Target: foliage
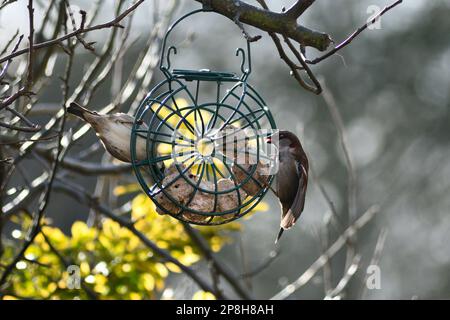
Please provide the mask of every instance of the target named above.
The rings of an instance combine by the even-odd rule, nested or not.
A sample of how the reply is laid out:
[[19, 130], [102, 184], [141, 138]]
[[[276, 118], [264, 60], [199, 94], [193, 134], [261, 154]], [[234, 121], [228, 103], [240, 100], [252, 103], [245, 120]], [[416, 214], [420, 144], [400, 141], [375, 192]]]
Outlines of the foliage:
[[[180, 269], [172, 263], [166, 262], [150, 250], [128, 229], [109, 219], [104, 219], [100, 228], [89, 228], [84, 222], [78, 221], [72, 225], [70, 235], [64, 234], [60, 229], [50, 226], [48, 221], [33, 243], [25, 253], [25, 259], [16, 264], [16, 269], [12, 274], [4, 299], [15, 298], [65, 299], [86, 299], [90, 298], [85, 289], [92, 290], [99, 299], [156, 299], [164, 288], [167, 277], [172, 273], [179, 273]], [[166, 215], [158, 215], [151, 200], [143, 194], [139, 194], [132, 201], [131, 217], [137, 229], [163, 249], [167, 250], [184, 265], [189, 266], [198, 262], [201, 258], [199, 250], [185, 232], [182, 224]], [[207, 241], [212, 251], [217, 252], [229, 241], [229, 232], [239, 230], [241, 226], [236, 222], [218, 227], [200, 227], [200, 231]], [[82, 284], [81, 289], [68, 289], [69, 276], [66, 265], [77, 265], [80, 269]], [[15, 230], [12, 235], [22, 239], [31, 222], [24, 214], [20, 227], [22, 231]], [[13, 246], [7, 246], [1, 263], [6, 265], [14, 257]], [[210, 299], [215, 297], [210, 293], [199, 291], [192, 297], [198, 299]], [[132, 185], [118, 188], [117, 193], [122, 194], [133, 189]]]

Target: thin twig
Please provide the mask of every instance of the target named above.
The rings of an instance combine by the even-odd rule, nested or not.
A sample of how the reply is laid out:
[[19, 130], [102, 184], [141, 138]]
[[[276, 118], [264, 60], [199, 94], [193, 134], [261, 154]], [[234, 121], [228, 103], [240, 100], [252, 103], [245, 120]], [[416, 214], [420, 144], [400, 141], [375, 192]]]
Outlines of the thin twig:
[[28, 38], [29, 42], [28, 54], [28, 58], [27, 75], [26, 82], [24, 90], [27, 91], [31, 91], [31, 89], [33, 85], [33, 81], [34, 53], [34, 15], [33, 0], [29, 0], [28, 4], [29, 18], [29, 34]]
[[346, 288], [356, 273], [358, 271], [361, 258], [361, 256], [356, 254], [353, 258], [351, 263], [336, 287], [326, 295], [325, 299], [333, 299], [339, 296]]
[[368, 22], [359, 28], [355, 31], [341, 43], [327, 53], [313, 60], [307, 60], [306, 63], [311, 64], [316, 64], [332, 56], [339, 51], [351, 43], [357, 36], [371, 25], [377, 22], [380, 17], [393, 8], [402, 3], [402, 0], [397, 0], [392, 4], [384, 8], [381, 12]]
[[236, 292], [238, 294], [244, 299], [253, 299], [250, 295], [239, 282], [237, 278], [228, 270], [224, 264], [219, 262], [215, 256], [209, 248], [209, 247], [197, 230], [196, 230], [187, 223], [182, 223], [185, 230], [191, 238], [199, 247], [202, 252], [207, 259], [211, 261], [216, 269], [230, 284]]
[[[382, 251], [383, 251], [388, 232], [386, 228], [383, 228], [380, 232], [378, 236], [373, 255], [369, 265], [372, 266], [378, 266], [381, 258]], [[366, 274], [363, 282], [362, 291], [360, 297], [363, 300], [365, 296], [367, 291], [367, 284], [368, 274]]]
[[254, 277], [259, 274], [263, 271], [267, 269], [279, 256], [280, 255], [280, 251], [278, 250], [274, 250], [269, 253], [269, 257], [265, 258], [267, 259], [254, 269], [246, 273], [241, 274], [240, 277], [243, 278], [250, 278]]
[[[122, 27], [119, 23], [129, 14], [137, 8], [145, 0], [139, 0], [132, 5], [122, 13], [115, 18], [108, 22], [83, 29], [77, 29], [77, 30], [65, 35], [51, 40], [36, 44], [33, 46], [33, 50], [38, 50], [47, 47], [51, 46], [56, 45], [67, 39], [74, 37], [78, 35], [102, 29], [114, 27]], [[0, 59], [0, 63], [23, 54], [29, 51], [31, 49], [27, 48], [26, 49], [20, 50], [14, 53], [4, 57]]]
[[[348, 210], [348, 223], [350, 223], [356, 219], [357, 211], [357, 185], [356, 168], [354, 164], [346, 134], [345, 132], [345, 128], [342, 117], [333, 95], [324, 83], [322, 86], [323, 90], [323, 97], [337, 131], [340, 144], [344, 154], [347, 173], [347, 188]], [[355, 253], [355, 246], [349, 246], [347, 251], [346, 268], [348, 268]], [[352, 239], [352, 243], [356, 243], [356, 238]]]
[[[65, 4], [69, 14], [73, 29], [73, 31], [77, 31], [77, 27], [72, 9], [70, 5], [68, 0], [65, 0]], [[94, 43], [88, 43], [82, 38], [80, 34], [76, 34], [76, 37], [80, 43], [84, 46], [84, 48], [95, 53], [95, 49], [93, 46]], [[84, 30], [85, 26], [86, 18], [86, 12], [80, 9], [81, 21], [79, 29], [80, 30]]]
[[[320, 242], [323, 255], [326, 255], [326, 250], [328, 249], [329, 245], [330, 231], [329, 227], [331, 221], [330, 216], [326, 216], [323, 226], [319, 232]], [[326, 296], [332, 289], [332, 280], [333, 278], [331, 262], [331, 258], [327, 256], [327, 261], [323, 267], [323, 277], [324, 291]]]
[[[7, 60], [5, 65], [0, 73], [0, 81], [5, 78], [10, 62], [11, 64], [12, 59], [8, 59], [10, 60]], [[24, 36], [25, 35], [20, 35], [14, 47], [13, 48], [12, 53], [16, 52]], [[16, 37], [18, 33], [18, 31], [17, 30]], [[9, 45], [9, 44], [5, 47], [7, 48]], [[12, 41], [14, 38], [10, 40]]]
[[287, 298], [310, 281], [314, 276], [325, 264], [333, 256], [345, 245], [347, 238], [352, 237], [360, 229], [373, 219], [375, 215], [379, 212], [378, 206], [372, 206], [355, 221], [352, 225], [348, 227], [344, 233], [339, 236], [337, 240], [333, 243], [325, 253], [318, 257], [310, 267], [299, 277], [295, 281], [288, 285], [270, 299], [274, 300], [281, 300]]
[[297, 18], [301, 16], [315, 1], [316, 0], [297, 0], [289, 9], [285, 11], [285, 14], [294, 18]]
[[[268, 33], [275, 45], [279, 54], [281, 59], [288, 65], [291, 70], [291, 75], [295, 78], [302, 88], [308, 91], [312, 92], [319, 95], [321, 91], [320, 84], [316, 79], [309, 68], [307, 68], [308, 74], [313, 81], [317, 86], [313, 87], [306, 83], [302, 78], [299, 72], [299, 70], [305, 69], [304, 66], [299, 67], [297, 64], [292, 61], [286, 53], [282, 45], [280, 40], [277, 35], [273, 32], [268, 32]], [[265, 0], [257, 0], [258, 2], [264, 9], [269, 10]], [[306, 65], [301, 57], [299, 60], [303, 65]], [[286, 36], [283, 36], [285, 40], [288, 39]]]

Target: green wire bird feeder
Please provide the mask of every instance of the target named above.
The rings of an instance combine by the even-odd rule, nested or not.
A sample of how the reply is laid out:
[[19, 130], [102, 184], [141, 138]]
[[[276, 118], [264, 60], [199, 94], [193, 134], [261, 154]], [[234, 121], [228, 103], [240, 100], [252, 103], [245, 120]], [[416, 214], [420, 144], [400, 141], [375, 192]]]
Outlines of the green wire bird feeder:
[[[246, 50], [238, 47], [235, 59], [240, 60], [240, 74], [232, 72], [212, 71], [207, 69], [193, 70], [171, 68], [171, 54], [178, 54], [175, 46], [167, 46], [167, 41], [175, 26], [190, 16], [212, 11], [204, 8], [189, 13], [176, 20], [168, 30], [163, 40], [159, 67], [166, 79], [155, 86], [141, 103], [136, 113], [131, 138], [131, 152], [133, 169], [142, 188], [155, 204], [158, 212], [192, 224], [205, 225], [217, 225], [226, 223], [239, 218], [250, 212], [261, 200], [267, 192], [274, 177], [267, 168], [273, 168], [271, 157], [267, 155], [266, 137], [272, 134], [276, 127], [273, 117], [261, 96], [248, 82], [251, 69], [250, 42], [246, 41]], [[138, 159], [136, 149], [146, 147], [146, 159]]]

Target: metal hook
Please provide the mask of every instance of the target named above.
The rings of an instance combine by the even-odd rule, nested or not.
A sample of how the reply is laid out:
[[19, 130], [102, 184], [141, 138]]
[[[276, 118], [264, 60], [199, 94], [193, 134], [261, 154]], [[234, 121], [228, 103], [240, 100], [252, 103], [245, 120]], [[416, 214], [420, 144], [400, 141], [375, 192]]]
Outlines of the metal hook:
[[239, 56], [240, 52], [242, 55], [241, 70], [242, 73], [247, 74], [248, 70], [249, 69], [245, 69], [245, 67], [246, 57], [245, 52], [242, 48], [238, 48], [236, 51], [236, 56]]
[[177, 55], [177, 48], [174, 46], [170, 46], [167, 52], [167, 69], [171, 70], [170, 69], [171, 66], [170, 55], [173, 50], [173, 54]]

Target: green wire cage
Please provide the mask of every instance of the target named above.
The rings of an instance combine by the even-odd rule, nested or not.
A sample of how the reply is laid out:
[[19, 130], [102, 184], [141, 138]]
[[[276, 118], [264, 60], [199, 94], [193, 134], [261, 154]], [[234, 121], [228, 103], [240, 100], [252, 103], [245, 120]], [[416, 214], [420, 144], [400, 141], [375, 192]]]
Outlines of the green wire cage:
[[188, 17], [210, 11], [204, 8], [189, 13], [176, 20], [168, 30], [163, 40], [159, 68], [166, 78], [154, 87], [141, 103], [136, 113], [131, 138], [131, 152], [133, 169], [142, 188], [155, 204], [158, 212], [192, 224], [207, 225], [223, 224], [239, 218], [250, 212], [261, 200], [267, 192], [273, 179], [271, 171], [274, 166], [273, 159], [267, 150], [266, 137], [272, 134], [276, 127], [273, 117], [261, 96], [247, 81], [251, 71], [250, 43], [246, 41], [246, 50], [238, 48], [235, 55], [240, 61], [240, 74], [232, 72], [219, 72], [206, 69], [195, 70], [177, 69], [171, 67], [171, 54], [178, 54], [175, 46], [167, 46], [168, 39], [175, 26]]

